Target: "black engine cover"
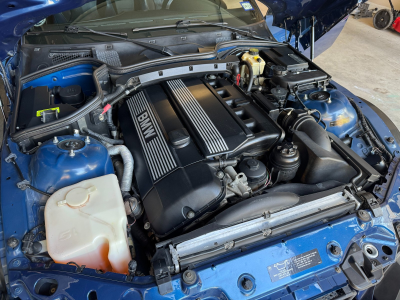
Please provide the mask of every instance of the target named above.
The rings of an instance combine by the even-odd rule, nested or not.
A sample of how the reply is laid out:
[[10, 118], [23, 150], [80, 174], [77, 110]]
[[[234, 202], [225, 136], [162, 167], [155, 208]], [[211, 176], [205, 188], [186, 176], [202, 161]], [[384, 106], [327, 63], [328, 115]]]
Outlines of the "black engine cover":
[[216, 177], [216, 170], [207, 164], [218, 155], [235, 156], [245, 153], [255, 154], [270, 149], [275, 143], [283, 138], [284, 133], [280, 127], [250, 99], [225, 80], [206, 82], [196, 78], [172, 80], [145, 88], [126, 101], [119, 109], [119, 118], [125, 141], [135, 160], [135, 176], [148, 219], [156, 235], [164, 237], [189, 224], [204, 214], [215, 209], [225, 197], [224, 183]]

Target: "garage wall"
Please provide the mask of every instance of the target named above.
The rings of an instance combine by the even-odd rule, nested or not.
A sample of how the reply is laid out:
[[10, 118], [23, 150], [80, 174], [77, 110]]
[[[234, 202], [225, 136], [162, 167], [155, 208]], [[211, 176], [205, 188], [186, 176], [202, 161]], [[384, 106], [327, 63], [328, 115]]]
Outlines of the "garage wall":
[[[367, 2], [374, 3], [380, 5], [387, 6], [385, 7], [390, 7], [389, 1], [387, 0], [371, 0]], [[393, 6], [394, 4], [395, 9], [400, 9], [400, 0], [392, 0]]]

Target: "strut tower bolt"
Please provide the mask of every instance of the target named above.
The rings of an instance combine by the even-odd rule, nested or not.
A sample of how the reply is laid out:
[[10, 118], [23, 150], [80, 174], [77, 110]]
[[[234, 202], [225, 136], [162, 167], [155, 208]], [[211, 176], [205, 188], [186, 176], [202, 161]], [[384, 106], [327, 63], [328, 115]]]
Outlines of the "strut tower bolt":
[[336, 245], [331, 245], [331, 246], [330, 250], [333, 255], [337, 256], [341, 254], [341, 250], [340, 246]]
[[197, 277], [196, 273], [192, 270], [186, 270], [183, 274], [183, 281], [187, 284], [192, 284], [196, 282]]
[[90, 140], [89, 135], [88, 137], [87, 135], [85, 140], [86, 144], [90, 144]]
[[151, 226], [149, 222], [146, 222], [144, 225], [144, 229], [147, 230], [149, 230]]
[[55, 136], [53, 139], [53, 143], [56, 144], [59, 142], [57, 137]]
[[245, 277], [242, 281], [241, 284], [244, 290], [248, 291], [252, 289], [253, 288], [253, 284], [252, 280], [249, 279]]

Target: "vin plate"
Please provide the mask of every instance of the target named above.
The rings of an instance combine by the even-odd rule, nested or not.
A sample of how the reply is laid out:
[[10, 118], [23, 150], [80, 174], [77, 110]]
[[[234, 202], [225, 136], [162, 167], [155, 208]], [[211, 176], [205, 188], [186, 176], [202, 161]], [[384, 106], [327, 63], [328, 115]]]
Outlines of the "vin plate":
[[308, 269], [314, 266], [318, 265], [322, 263], [319, 253], [317, 249], [314, 249], [307, 252], [298, 255], [288, 259], [282, 261], [269, 266], [268, 265], [268, 270], [272, 283], [282, 279]]

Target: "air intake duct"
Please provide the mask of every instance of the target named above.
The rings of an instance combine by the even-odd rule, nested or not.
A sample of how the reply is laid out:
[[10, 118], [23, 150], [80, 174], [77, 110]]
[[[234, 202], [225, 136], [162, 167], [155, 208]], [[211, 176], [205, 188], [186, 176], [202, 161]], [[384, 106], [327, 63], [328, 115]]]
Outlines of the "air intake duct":
[[332, 148], [328, 134], [307, 111], [299, 109], [300, 110], [283, 111], [278, 119], [278, 123], [288, 132], [289, 128], [292, 133], [292, 140], [294, 144], [298, 146], [298, 150], [300, 154], [301, 165], [297, 174], [299, 180], [304, 183], [313, 184], [324, 181], [333, 180], [345, 183], [350, 182], [351, 178], [356, 175], [356, 171]]

